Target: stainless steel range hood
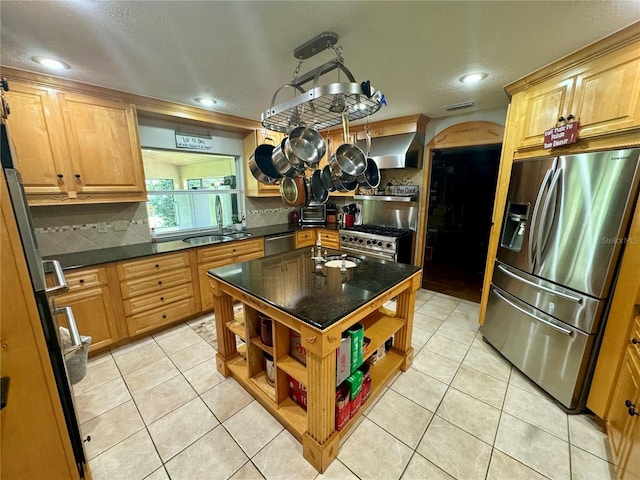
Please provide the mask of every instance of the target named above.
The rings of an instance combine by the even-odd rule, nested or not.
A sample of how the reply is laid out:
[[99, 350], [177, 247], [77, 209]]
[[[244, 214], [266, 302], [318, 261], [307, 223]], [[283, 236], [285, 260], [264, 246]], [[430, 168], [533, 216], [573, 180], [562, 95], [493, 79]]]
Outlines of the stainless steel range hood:
[[[371, 142], [371, 150], [368, 156], [376, 162], [379, 169], [402, 168], [421, 168], [422, 164], [424, 145], [424, 134], [418, 133], [408, 133], [404, 134], [373, 138]], [[366, 153], [366, 140], [358, 140], [357, 145]]]

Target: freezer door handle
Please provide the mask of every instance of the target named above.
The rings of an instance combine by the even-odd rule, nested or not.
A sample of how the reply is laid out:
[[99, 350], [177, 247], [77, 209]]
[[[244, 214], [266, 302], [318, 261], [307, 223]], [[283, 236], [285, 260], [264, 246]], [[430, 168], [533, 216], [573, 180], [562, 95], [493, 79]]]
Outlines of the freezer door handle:
[[545, 286], [537, 284], [510, 271], [502, 265], [498, 265], [498, 269], [509, 276], [528, 285], [529, 285], [546, 292], [576, 303], [581, 304], [583, 303], [583, 298], [572, 295], [559, 291], [554, 290]]
[[548, 182], [553, 172], [553, 168], [550, 168], [546, 173], [539, 189], [532, 214], [528, 242], [528, 256], [529, 264], [533, 265], [535, 260], [536, 252], [533, 251], [536, 246], [534, 241], [535, 235], [535, 230], [539, 207]]
[[73, 312], [71, 306], [66, 306], [62, 307], [59, 307], [54, 310], [54, 314], [59, 315], [63, 315], [66, 317], [71, 339], [71, 348], [65, 349], [63, 353], [66, 354], [70, 353], [82, 347], [82, 343]]
[[512, 302], [502, 295], [495, 289], [493, 289], [493, 292], [497, 297], [517, 310], [543, 324], [565, 335], [570, 336], [572, 335], [572, 331], [561, 327], [541, 318], [534, 315]]

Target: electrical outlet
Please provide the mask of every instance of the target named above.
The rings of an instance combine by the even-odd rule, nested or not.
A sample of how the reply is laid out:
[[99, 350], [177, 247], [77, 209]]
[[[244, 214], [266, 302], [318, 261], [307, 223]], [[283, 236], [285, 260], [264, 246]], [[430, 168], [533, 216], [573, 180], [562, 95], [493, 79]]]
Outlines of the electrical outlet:
[[97, 224], [97, 228], [99, 233], [107, 233], [108, 231], [108, 226], [107, 222], [98, 222]]
[[129, 222], [126, 220], [121, 220], [117, 221], [113, 222], [114, 231], [123, 231], [127, 230]]

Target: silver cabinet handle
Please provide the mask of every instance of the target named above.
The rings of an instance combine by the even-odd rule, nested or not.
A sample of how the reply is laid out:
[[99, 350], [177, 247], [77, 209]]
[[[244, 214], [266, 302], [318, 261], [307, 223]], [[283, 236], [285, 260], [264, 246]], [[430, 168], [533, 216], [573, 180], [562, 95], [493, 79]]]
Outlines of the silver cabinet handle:
[[534, 315], [510, 301], [493, 288], [493, 293], [506, 303], [517, 310], [534, 319], [553, 329], [558, 331], [564, 335], [571, 336], [572, 331], [561, 327], [555, 324]]
[[579, 304], [583, 304], [583, 298], [582, 298], [559, 291], [556, 291], [550, 288], [537, 284], [514, 273], [510, 271], [503, 266], [498, 264], [498, 269], [506, 274], [511, 277], [528, 285], [535, 287], [546, 292], [560, 297]]
[[[534, 238], [539, 207], [545, 190], [553, 171], [551, 167], [546, 173], [542, 182], [536, 198], [529, 228], [528, 247], [528, 259], [531, 266], [533, 266], [537, 252], [537, 245]], [[534, 252], [534, 248], [536, 248], [536, 252]]]
[[66, 317], [71, 339], [72, 346], [66, 350], [62, 353], [66, 354], [70, 353], [82, 347], [82, 343], [73, 312], [71, 306], [65, 306], [56, 308], [53, 313], [56, 315], [63, 315]]
[[[57, 284], [52, 287], [46, 288], [45, 291], [48, 295], [53, 295], [61, 293], [68, 291], [68, 285], [62, 268], [58, 260], [45, 260], [42, 262], [46, 271], [52, 271], [56, 279]], [[52, 268], [47, 268], [49, 266]]]

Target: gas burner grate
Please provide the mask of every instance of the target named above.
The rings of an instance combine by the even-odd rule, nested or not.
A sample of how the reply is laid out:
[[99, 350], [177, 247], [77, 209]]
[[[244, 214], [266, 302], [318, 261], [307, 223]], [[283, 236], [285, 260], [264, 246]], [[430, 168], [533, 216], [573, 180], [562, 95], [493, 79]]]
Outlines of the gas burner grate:
[[412, 233], [412, 230], [407, 229], [403, 229], [392, 227], [380, 225], [374, 225], [364, 224], [345, 228], [345, 230], [354, 232], [365, 233], [389, 237], [400, 237], [405, 236]]

